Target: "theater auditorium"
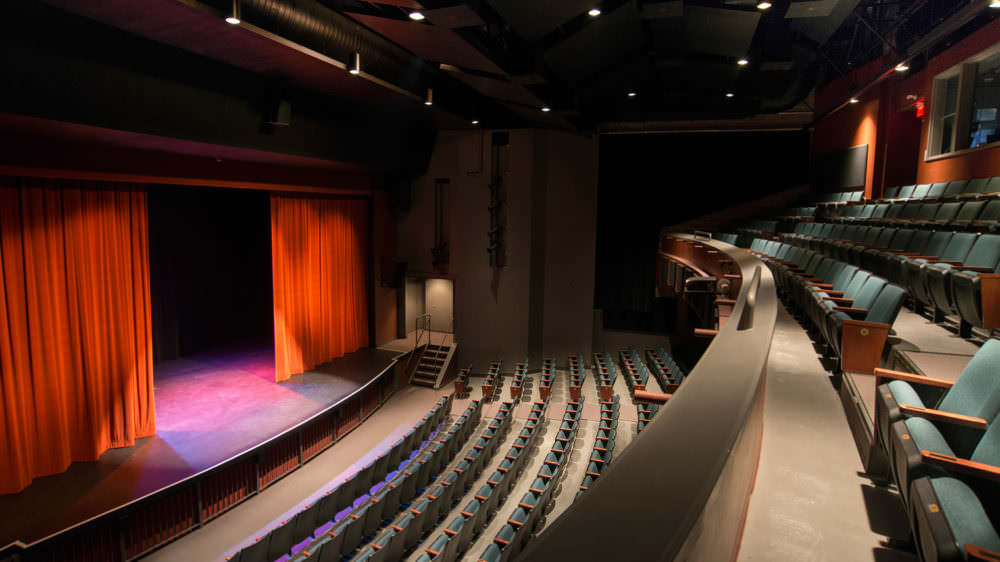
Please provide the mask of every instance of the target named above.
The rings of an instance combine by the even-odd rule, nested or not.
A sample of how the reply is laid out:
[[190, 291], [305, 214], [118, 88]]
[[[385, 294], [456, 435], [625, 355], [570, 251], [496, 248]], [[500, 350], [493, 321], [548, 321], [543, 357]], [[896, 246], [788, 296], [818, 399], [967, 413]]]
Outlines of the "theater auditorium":
[[235, 562], [656, 560], [727, 561], [999, 561], [1000, 552], [1000, 208], [1000, 0], [11, 0], [0, 22], [0, 497], [0, 562]]

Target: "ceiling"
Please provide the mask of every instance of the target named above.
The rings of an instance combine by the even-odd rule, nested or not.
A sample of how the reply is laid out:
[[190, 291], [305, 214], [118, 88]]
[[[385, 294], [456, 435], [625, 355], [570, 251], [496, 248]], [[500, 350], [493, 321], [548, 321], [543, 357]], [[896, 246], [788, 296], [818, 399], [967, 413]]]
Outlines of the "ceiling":
[[[774, 0], [772, 8], [761, 11], [753, 0], [239, 0], [241, 26], [228, 26], [221, 19], [232, 11], [232, 0], [45, 0], [46, 2], [143, 36], [259, 73], [277, 76], [312, 91], [365, 103], [378, 110], [428, 111], [439, 128], [470, 127], [472, 119], [487, 127], [546, 126], [585, 131], [599, 130], [606, 124], [736, 119], [801, 110], [801, 104], [817, 84], [878, 56], [889, 46], [899, 47], [926, 32], [962, 3], [951, 0]], [[363, 70], [357, 77], [347, 72], [358, 52]], [[433, 91], [433, 108], [423, 107], [429, 90]], [[410, 18], [415, 10], [426, 16], [420, 22]], [[587, 14], [596, 7], [600, 15]]]

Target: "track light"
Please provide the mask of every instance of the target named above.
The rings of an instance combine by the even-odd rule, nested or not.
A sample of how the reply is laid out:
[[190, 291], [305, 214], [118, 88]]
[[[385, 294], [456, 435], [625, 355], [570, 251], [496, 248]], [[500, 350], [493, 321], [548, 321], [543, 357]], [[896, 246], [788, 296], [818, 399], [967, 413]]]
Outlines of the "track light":
[[238, 0], [233, 0], [231, 14], [227, 17], [225, 19], [226, 22], [233, 25], [237, 25], [241, 23], [239, 16], [239, 9]]
[[360, 54], [357, 52], [355, 52], [353, 58], [352, 64], [348, 72], [353, 75], [359, 75], [361, 72]]
[[633, 91], [629, 91], [627, 94], [628, 97], [633, 98], [637, 96], [637, 92]]
[[728, 98], [732, 98], [736, 95], [735, 94], [731, 92], [728, 92], [724, 95]]
[[427, 88], [427, 92], [425, 102], [424, 100], [424, 105], [428, 106], [432, 106], [433, 104], [433, 92], [432, 88]]
[[894, 70], [897, 72], [905, 72], [909, 70], [909, 67], [906, 62], [902, 62], [898, 64], [897, 64]]
[[409, 18], [415, 21], [421, 21], [425, 19], [425, 17], [421, 12], [417, 11], [414, 11], [409, 13]]
[[473, 119], [471, 122], [472, 125], [478, 125], [480, 123], [478, 119]]
[[749, 59], [745, 58], [740, 58], [737, 62], [738, 65], [743, 66], [747, 65], [749, 63]]
[[543, 106], [541, 109], [542, 112], [550, 112], [551, 110], [551, 108], [547, 106]]
[[761, 1], [757, 4], [756, 8], [762, 11], [770, 9], [772, 7], [772, 3], [768, 1]]
[[592, 8], [588, 11], [588, 15], [592, 17], [596, 17], [600, 15], [601, 13], [600, 9], [596, 8]]

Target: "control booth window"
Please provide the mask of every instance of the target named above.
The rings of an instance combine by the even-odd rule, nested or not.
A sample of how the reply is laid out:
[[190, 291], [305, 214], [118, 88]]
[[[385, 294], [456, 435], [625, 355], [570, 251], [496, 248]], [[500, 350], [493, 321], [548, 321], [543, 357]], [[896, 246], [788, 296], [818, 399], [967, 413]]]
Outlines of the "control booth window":
[[1000, 105], [1000, 44], [936, 76], [933, 85], [931, 105], [931, 119], [926, 158], [931, 158], [962, 150], [976, 148], [1000, 141], [998, 133], [998, 109]]

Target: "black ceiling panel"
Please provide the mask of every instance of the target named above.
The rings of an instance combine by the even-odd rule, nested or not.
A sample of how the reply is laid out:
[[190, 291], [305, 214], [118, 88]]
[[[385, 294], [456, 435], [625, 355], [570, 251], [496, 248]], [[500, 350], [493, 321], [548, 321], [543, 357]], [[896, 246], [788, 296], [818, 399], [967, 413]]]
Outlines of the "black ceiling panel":
[[572, 83], [580, 82], [589, 76], [595, 74], [624, 57], [637, 55], [643, 50], [644, 32], [638, 9], [634, 3], [627, 3], [609, 14], [605, 14], [573, 35], [559, 43], [545, 54], [544, 60], [551, 70], [562, 79]]

